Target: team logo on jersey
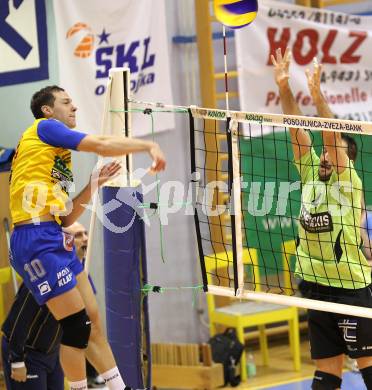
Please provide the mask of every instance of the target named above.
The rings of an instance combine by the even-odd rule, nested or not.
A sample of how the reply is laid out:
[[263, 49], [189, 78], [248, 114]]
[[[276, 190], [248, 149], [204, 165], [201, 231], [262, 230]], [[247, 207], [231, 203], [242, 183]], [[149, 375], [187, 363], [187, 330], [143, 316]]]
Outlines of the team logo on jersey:
[[74, 236], [68, 233], [64, 232], [62, 233], [63, 237], [63, 243], [65, 250], [70, 252], [73, 251], [74, 245]]
[[301, 210], [300, 219], [301, 226], [305, 229], [304, 230], [310, 233], [320, 233], [329, 232], [333, 231], [333, 226], [332, 217], [329, 212], [324, 212], [312, 214], [303, 206]]
[[69, 190], [73, 181], [73, 175], [71, 171], [68, 167], [67, 164], [68, 160], [67, 159], [63, 159], [59, 156], [56, 156], [54, 162], [54, 166], [52, 167], [51, 176], [56, 182], [60, 184], [61, 188], [65, 193], [69, 194]]
[[51, 290], [49, 283], [47, 282], [49, 281], [46, 281], [38, 285], [38, 290], [39, 288], [40, 295], [44, 295], [52, 291]]

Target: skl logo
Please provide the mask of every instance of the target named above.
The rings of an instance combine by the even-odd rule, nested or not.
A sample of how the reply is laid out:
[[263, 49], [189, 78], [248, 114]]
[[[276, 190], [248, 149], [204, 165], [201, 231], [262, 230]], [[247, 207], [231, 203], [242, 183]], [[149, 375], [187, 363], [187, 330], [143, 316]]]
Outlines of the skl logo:
[[[107, 79], [109, 75], [109, 69], [113, 67], [122, 67], [129, 66], [131, 73], [131, 92], [136, 93], [142, 87], [154, 83], [155, 79], [155, 74], [153, 70], [155, 63], [156, 54], [151, 54], [151, 37], [126, 43], [120, 43], [116, 45], [110, 45], [109, 38], [111, 34], [104, 29], [98, 35], [99, 41], [96, 50], [94, 47], [94, 36], [91, 29], [87, 24], [79, 22], [70, 28], [67, 33], [66, 38], [78, 40], [73, 48], [75, 57], [86, 58], [94, 55], [96, 67], [95, 78], [98, 80], [103, 79]], [[95, 95], [104, 95], [106, 86], [102, 84], [95, 87]]]

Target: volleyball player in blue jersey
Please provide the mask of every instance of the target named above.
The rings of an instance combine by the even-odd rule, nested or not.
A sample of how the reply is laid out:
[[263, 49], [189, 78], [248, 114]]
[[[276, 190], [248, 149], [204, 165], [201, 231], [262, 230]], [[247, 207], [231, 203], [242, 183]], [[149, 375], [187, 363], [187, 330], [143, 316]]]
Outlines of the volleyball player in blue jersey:
[[105, 380], [110, 390], [123, 390], [125, 385], [117, 368], [115, 360], [102, 328], [96, 300], [87, 276], [75, 253], [71, 238], [62, 231], [62, 226], [68, 226], [75, 222], [85, 209], [84, 205], [89, 203], [92, 195], [92, 188], [98, 188], [120, 171], [120, 165], [115, 162], [105, 165], [95, 179], [91, 178], [87, 186], [70, 202], [69, 192], [73, 177], [71, 165], [71, 150], [94, 153], [103, 156], [116, 156], [144, 152], [149, 154], [153, 161], [151, 170], [156, 172], [164, 170], [166, 163], [163, 153], [157, 144], [147, 141], [116, 136], [104, 136], [90, 135], [73, 130], [76, 124], [76, 108], [68, 94], [59, 86], [49, 86], [35, 93], [31, 101], [31, 107], [35, 120], [23, 134], [16, 151], [12, 165], [10, 187], [10, 207], [14, 229], [11, 239], [11, 264], [22, 277], [26, 285], [40, 306], [45, 303], [61, 326], [63, 333], [61, 341], [60, 360], [64, 371], [70, 383], [71, 389], [83, 390], [87, 388], [85, 368], [85, 354]]

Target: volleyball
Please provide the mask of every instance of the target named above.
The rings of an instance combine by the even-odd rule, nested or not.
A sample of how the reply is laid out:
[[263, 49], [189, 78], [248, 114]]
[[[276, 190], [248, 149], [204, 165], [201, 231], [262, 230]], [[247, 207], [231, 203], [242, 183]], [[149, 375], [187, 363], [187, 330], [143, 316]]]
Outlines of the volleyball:
[[253, 22], [256, 17], [258, 9], [258, 4], [257, 0], [214, 0], [214, 11], [216, 19], [223, 24], [228, 27], [235, 29], [241, 28], [248, 25]]
[[93, 50], [94, 46], [94, 36], [89, 26], [84, 23], [78, 22], [73, 25], [67, 32], [66, 37], [68, 39], [75, 38], [74, 47], [74, 56], [81, 58], [85, 58], [90, 56]]

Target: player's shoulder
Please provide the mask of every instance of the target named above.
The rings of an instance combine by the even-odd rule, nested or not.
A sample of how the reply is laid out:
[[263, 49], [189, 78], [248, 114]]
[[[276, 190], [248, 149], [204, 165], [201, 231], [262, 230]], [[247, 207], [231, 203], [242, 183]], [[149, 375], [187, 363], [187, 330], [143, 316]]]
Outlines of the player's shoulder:
[[306, 166], [311, 166], [320, 164], [319, 163], [319, 159], [320, 159], [314, 148], [315, 147], [310, 147], [307, 152], [301, 155], [301, 157], [297, 160], [296, 161], [297, 164], [302, 164]]
[[51, 129], [56, 128], [54, 129], [63, 128], [68, 129], [68, 128], [65, 124], [58, 120], [53, 118], [44, 118], [34, 121], [37, 122], [36, 125], [39, 130], [45, 128]]
[[338, 174], [334, 173], [333, 175], [334, 177], [334, 181], [341, 182], [345, 183], [346, 182], [350, 183], [352, 187], [350, 191], [358, 190], [362, 190], [363, 186], [361, 176], [360, 178], [359, 174], [355, 168], [353, 161], [349, 160], [348, 161], [347, 165], [342, 172]]

